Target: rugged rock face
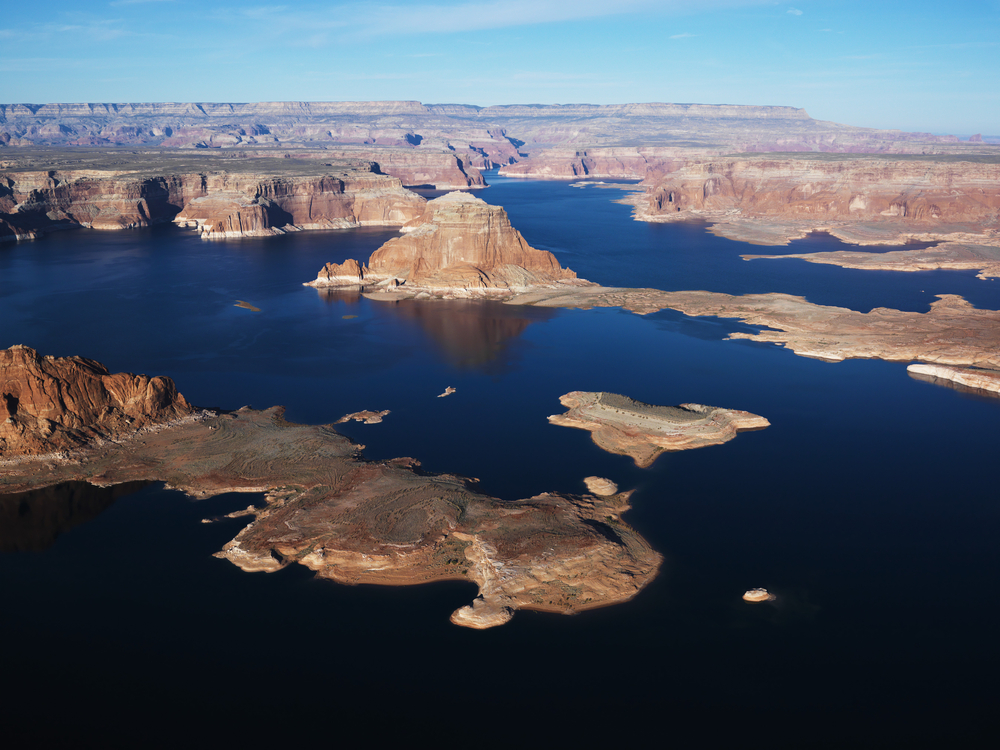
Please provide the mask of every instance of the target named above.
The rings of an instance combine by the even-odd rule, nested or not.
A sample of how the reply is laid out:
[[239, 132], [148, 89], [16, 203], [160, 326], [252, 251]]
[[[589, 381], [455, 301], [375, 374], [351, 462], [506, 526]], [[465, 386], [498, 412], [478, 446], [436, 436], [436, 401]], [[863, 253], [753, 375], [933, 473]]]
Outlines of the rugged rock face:
[[[280, 233], [284, 228], [307, 229], [365, 225], [398, 226], [421, 213], [425, 199], [402, 188], [399, 179], [372, 172], [370, 166], [333, 168], [320, 164], [284, 160], [199, 163], [195, 160], [175, 163], [148, 155], [136, 158], [130, 169], [15, 171], [0, 173], [0, 239], [26, 239], [50, 229], [76, 225], [98, 229], [125, 229], [176, 220], [182, 226], [196, 226], [208, 237], [254, 236]], [[200, 171], [186, 171], [192, 167], [209, 167]]]
[[677, 451], [724, 443], [734, 438], [739, 431], [762, 429], [771, 425], [765, 418], [747, 412], [693, 404], [683, 404], [679, 406], [660, 406], [647, 404], [613, 393], [575, 391], [560, 397], [560, 402], [569, 409], [566, 413], [548, 417], [551, 423], [591, 431], [594, 442], [605, 451], [631, 456], [638, 467], [649, 467], [663, 451]]
[[227, 174], [209, 175], [204, 180], [206, 195], [191, 200], [173, 220], [177, 225], [197, 227], [205, 238], [216, 238], [271, 235], [290, 230], [338, 228], [366, 225], [397, 226], [420, 214], [426, 201], [419, 196], [403, 189], [398, 179], [360, 171], [314, 177], [269, 177], [251, 174]]
[[179, 393], [171, 379], [126, 373], [111, 374], [99, 363], [79, 357], [59, 358], [39, 355], [34, 349], [18, 345], [0, 352], [0, 418], [0, 458], [12, 458], [50, 453], [78, 447], [95, 438], [115, 438], [148, 426], [178, 419], [192, 413], [193, 409]]
[[517, 230], [512, 227], [504, 210], [465, 193], [454, 192], [428, 202], [422, 214], [402, 226], [403, 236], [390, 240], [372, 254], [367, 269], [354, 261], [339, 265], [329, 263], [310, 285], [318, 287], [357, 284], [356, 270], [360, 270], [360, 282], [366, 285], [389, 284], [392, 289], [403, 283], [407, 290], [417, 289], [467, 293], [511, 293], [533, 287], [576, 280], [575, 273], [560, 266], [554, 255], [530, 247]]
[[897, 223], [901, 228], [951, 223], [996, 224], [1000, 210], [1000, 163], [909, 158], [866, 158], [808, 157], [777, 159], [754, 157], [697, 160], [676, 168], [652, 171], [645, 181], [647, 194], [629, 199], [636, 207], [636, 219], [651, 221], [667, 221], [697, 217], [733, 222], [738, 220], [816, 222], [815, 227], [831, 221]]
[[[669, 172], [677, 168], [704, 150], [657, 147], [619, 147], [615, 148], [592, 148], [585, 150], [561, 149], [547, 149], [536, 152], [514, 164], [500, 168], [499, 175], [537, 179], [572, 179], [586, 176], [597, 179], [644, 179], [651, 168]], [[708, 152], [716, 155], [717, 151]]]

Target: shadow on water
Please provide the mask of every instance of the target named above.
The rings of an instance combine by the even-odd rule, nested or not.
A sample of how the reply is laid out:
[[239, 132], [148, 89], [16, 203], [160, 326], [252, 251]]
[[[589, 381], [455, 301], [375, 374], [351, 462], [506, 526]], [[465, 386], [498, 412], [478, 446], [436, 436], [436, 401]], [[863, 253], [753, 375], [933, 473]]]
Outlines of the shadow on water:
[[104, 487], [99, 487], [83, 481], [73, 481], [21, 493], [0, 495], [0, 553], [23, 552], [41, 552], [51, 547], [59, 536], [82, 524], [89, 522], [106, 510], [119, 499], [147, 486], [150, 482], [133, 482]]

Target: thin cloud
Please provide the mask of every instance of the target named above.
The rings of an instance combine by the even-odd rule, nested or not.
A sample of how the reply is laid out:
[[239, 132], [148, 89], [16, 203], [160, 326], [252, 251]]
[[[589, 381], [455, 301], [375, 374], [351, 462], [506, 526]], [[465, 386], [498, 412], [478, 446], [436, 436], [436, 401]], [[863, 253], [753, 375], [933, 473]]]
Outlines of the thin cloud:
[[669, 39], [679, 39], [696, 37], [697, 35], [685, 32], [685, 33], [676, 34], [669, 37]]
[[174, 0], [113, 0], [108, 4], [114, 7], [134, 5], [145, 4], [160, 2], [174, 2]]
[[[240, 9], [239, 14], [247, 19], [267, 23], [270, 33], [301, 33], [305, 30], [334, 29], [356, 36], [372, 36], [456, 33], [585, 20], [642, 13], [690, 12], [690, 3], [680, 0], [621, 0], [612, 5], [603, 0], [580, 0], [571, 4], [558, 0], [491, 0], [487, 2], [462, 2], [452, 5], [437, 3], [402, 5], [375, 5], [355, 2], [342, 5], [334, 15], [327, 9], [308, 5], [291, 8], [282, 6], [263, 6]], [[767, 0], [708, 0], [699, 6], [699, 11], [728, 9], [745, 6], [764, 5]], [[226, 11], [225, 19], [232, 20], [232, 11]]]
[[799, 16], [803, 15], [803, 11], [796, 8], [788, 8], [787, 13], [792, 15]]

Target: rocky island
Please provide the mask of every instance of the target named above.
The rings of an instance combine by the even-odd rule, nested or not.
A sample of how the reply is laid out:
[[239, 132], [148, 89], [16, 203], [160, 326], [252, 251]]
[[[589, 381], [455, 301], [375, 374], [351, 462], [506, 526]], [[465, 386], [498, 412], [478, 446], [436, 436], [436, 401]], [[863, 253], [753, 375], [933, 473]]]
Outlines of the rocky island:
[[402, 236], [388, 241], [372, 254], [367, 265], [352, 259], [340, 264], [328, 263], [308, 285], [316, 287], [364, 287], [367, 293], [384, 291], [386, 299], [443, 297], [456, 298], [477, 296], [506, 297], [533, 288], [589, 284], [578, 279], [570, 269], [563, 269], [552, 253], [531, 248], [518, 231], [512, 227], [505, 211], [466, 193], [452, 192], [428, 202], [422, 213], [401, 226]]
[[671, 406], [650, 405], [618, 394], [574, 391], [560, 397], [560, 402], [569, 409], [567, 413], [549, 416], [550, 423], [590, 431], [595, 444], [609, 452], [627, 455], [641, 468], [649, 467], [662, 452], [684, 450], [723, 443], [734, 438], [738, 432], [767, 428], [771, 424], [762, 417], [746, 412], [694, 404]]

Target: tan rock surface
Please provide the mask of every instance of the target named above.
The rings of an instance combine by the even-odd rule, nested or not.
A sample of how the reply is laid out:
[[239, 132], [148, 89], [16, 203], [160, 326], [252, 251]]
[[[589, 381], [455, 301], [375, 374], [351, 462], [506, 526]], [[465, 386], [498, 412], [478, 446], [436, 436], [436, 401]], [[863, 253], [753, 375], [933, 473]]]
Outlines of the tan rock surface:
[[590, 287], [558, 290], [537, 290], [516, 296], [508, 303], [571, 308], [620, 307], [642, 314], [670, 308], [689, 315], [740, 319], [746, 323], [771, 329], [752, 334], [739, 332], [730, 334], [729, 339], [746, 339], [785, 345], [799, 355], [832, 361], [854, 358], [875, 358], [896, 361], [918, 360], [930, 363], [1000, 369], [1000, 311], [977, 309], [958, 295], [939, 295], [927, 313], [920, 313], [879, 308], [863, 313], [839, 307], [815, 305], [801, 297], [774, 293], [737, 296], [701, 291], [666, 292], [652, 289]]
[[596, 445], [609, 452], [627, 455], [640, 467], [649, 467], [662, 452], [684, 450], [723, 443], [733, 439], [739, 431], [762, 429], [770, 425], [766, 419], [746, 412], [694, 404], [675, 406], [661, 406], [646, 404], [618, 394], [574, 391], [560, 397], [560, 402], [569, 409], [566, 413], [548, 417], [551, 424], [589, 430]]
[[566, 282], [580, 283], [572, 271], [561, 267], [553, 254], [531, 248], [517, 230], [512, 227], [505, 211], [466, 193], [452, 192], [428, 202], [422, 214], [402, 226], [403, 236], [390, 240], [372, 254], [366, 267], [354, 261], [339, 265], [329, 263], [309, 285], [319, 287], [357, 284], [355, 269], [359, 270], [362, 285], [381, 285], [395, 299], [422, 293], [455, 296], [505, 296], [534, 287], [555, 285]]
[[617, 484], [606, 478], [594, 476], [589, 476], [584, 479], [585, 485], [590, 493], [600, 496], [609, 496], [617, 494], [618, 490]]
[[[900, 250], [872, 253], [851, 250], [828, 252], [779, 255], [742, 255], [745, 260], [795, 258], [813, 263], [833, 265], [860, 270], [883, 270], [907, 272], [929, 270], [977, 270], [981, 279], [1000, 277], [1000, 237], [991, 232], [965, 241], [948, 240], [936, 246], [924, 249]], [[996, 244], [977, 244], [989, 241]]]
[[995, 159], [961, 161], [943, 157], [851, 157], [836, 155], [803, 155], [781, 159], [753, 156], [693, 160], [676, 169], [672, 166], [646, 177], [647, 195], [635, 199], [637, 218], [654, 221], [702, 216], [710, 219], [736, 211], [742, 219], [777, 217], [785, 219], [872, 221], [897, 220], [904, 225], [940, 223], [996, 221], [1000, 205], [1000, 163]]
[[17, 345], [0, 352], [0, 459], [46, 454], [76, 448], [96, 439], [114, 440], [146, 427], [179, 419], [192, 413], [193, 409], [179, 393], [169, 378], [122, 373], [112, 374], [95, 361], [78, 357], [58, 358], [40, 355], [29, 347]]
[[1000, 394], [1000, 371], [964, 368], [942, 365], [913, 364], [908, 366], [907, 370], [910, 374], [934, 383], [944, 382], [972, 390]]
[[[263, 412], [244, 409], [227, 414], [192, 413], [170, 424], [119, 438], [117, 442], [94, 441], [60, 455], [28, 456], [0, 463], [0, 493], [25, 492], [75, 479], [105, 486], [134, 481], [162, 481], [197, 498], [228, 492], [267, 492], [267, 507], [241, 512], [255, 517], [219, 554], [246, 571], [274, 571], [294, 563], [306, 565], [320, 576], [343, 583], [406, 585], [441, 580], [471, 580], [480, 586], [479, 598], [453, 615], [455, 623], [479, 629], [503, 623], [518, 609], [571, 613], [624, 601], [636, 595], [656, 574], [662, 558], [619, 518], [628, 508], [628, 492], [609, 498], [548, 493], [509, 503], [472, 491], [467, 480], [449, 475], [431, 476], [413, 471], [418, 462], [405, 458], [368, 463], [359, 456], [359, 447], [327, 426], [288, 424], [277, 407]], [[87, 386], [60, 390], [63, 399], [80, 404], [74, 415], [89, 415], [92, 422], [73, 429], [95, 434], [105, 425], [100, 388]], [[110, 384], [114, 392], [130, 384], [88, 360], [44, 361], [36, 367], [64, 367], [88, 372], [74, 381]], [[31, 359], [26, 349], [14, 348], [12, 359]], [[41, 398], [27, 399], [28, 391], [19, 391], [31, 404], [52, 402]]]
[[743, 595], [743, 599], [748, 602], [756, 603], [768, 601], [774, 601], [776, 597], [763, 588], [755, 588], [746, 591]]
[[345, 415], [336, 421], [335, 424], [345, 423], [351, 421], [355, 421], [362, 422], [366, 424], [374, 424], [381, 423], [384, 417], [390, 413], [390, 410], [376, 411], [365, 410]]

